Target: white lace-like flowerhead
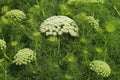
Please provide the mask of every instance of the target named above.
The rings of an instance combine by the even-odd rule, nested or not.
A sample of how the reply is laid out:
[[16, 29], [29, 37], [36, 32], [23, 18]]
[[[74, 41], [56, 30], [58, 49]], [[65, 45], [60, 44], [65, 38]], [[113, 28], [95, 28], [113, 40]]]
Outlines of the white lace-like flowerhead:
[[30, 62], [35, 60], [36, 58], [36, 52], [35, 54], [33, 50], [32, 52], [32, 50], [28, 48], [24, 48], [24, 49], [18, 51], [18, 52], [14, 57], [14, 61], [12, 62], [17, 64], [15, 65], [20, 65], [29, 63]]
[[61, 35], [65, 33], [69, 33], [70, 35], [75, 37], [78, 36], [78, 29], [79, 31], [77, 24], [74, 22], [76, 21], [74, 21], [70, 18], [66, 16], [53, 16], [49, 18], [48, 18], [41, 24], [40, 28], [40, 32], [43, 33], [44, 33], [48, 36], [51, 36], [49, 35], [54, 36]]
[[1, 50], [6, 49], [6, 42], [4, 40], [0, 39], [0, 48]]
[[108, 77], [109, 76], [111, 72], [111, 68], [110, 67], [106, 62], [99, 60], [93, 60], [89, 65], [91, 70], [95, 71], [98, 75], [100, 75], [104, 77]]
[[11, 18], [15, 20], [21, 21], [26, 18], [26, 16], [24, 12], [20, 10], [14, 9], [15, 10], [8, 11], [5, 15], [6, 17], [11, 19]]

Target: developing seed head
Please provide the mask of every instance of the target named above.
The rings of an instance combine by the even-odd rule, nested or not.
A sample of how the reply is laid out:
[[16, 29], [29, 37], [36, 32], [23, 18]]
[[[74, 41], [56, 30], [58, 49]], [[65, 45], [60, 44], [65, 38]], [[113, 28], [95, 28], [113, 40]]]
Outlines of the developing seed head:
[[14, 20], [21, 21], [26, 18], [26, 16], [24, 12], [20, 10], [15, 9], [10, 11], [9, 11], [4, 15], [9, 19], [13, 19]]
[[99, 60], [93, 60], [89, 65], [91, 70], [95, 71], [98, 75], [100, 75], [104, 77], [108, 77], [109, 76], [111, 72], [111, 68], [110, 67], [106, 62]]
[[28, 63], [35, 60], [36, 58], [36, 52], [35, 54], [33, 50], [32, 52], [32, 50], [28, 48], [24, 48], [24, 49], [18, 51], [18, 52], [14, 57], [14, 59], [13, 63], [15, 63], [17, 65], [27, 64]]
[[4, 40], [0, 39], [0, 48], [1, 50], [6, 49], [6, 42]]
[[53, 36], [62, 35], [63, 33], [67, 33], [65, 34], [69, 33], [70, 35], [75, 37], [78, 36], [78, 32], [79, 30], [77, 24], [74, 22], [76, 21], [74, 21], [68, 17], [66, 16], [53, 16], [49, 18], [48, 18], [41, 24], [40, 28], [40, 32], [43, 33], [44, 33], [48, 36]]

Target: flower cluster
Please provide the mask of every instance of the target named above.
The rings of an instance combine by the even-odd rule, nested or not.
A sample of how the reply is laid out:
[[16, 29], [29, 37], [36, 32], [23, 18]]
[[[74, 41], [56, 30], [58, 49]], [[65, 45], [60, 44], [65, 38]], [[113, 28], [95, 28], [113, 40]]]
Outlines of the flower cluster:
[[40, 28], [40, 32], [43, 33], [44, 33], [48, 36], [51, 36], [49, 35], [53, 36], [62, 35], [64, 33], [69, 33], [70, 35], [75, 37], [78, 36], [78, 29], [79, 31], [77, 24], [74, 22], [76, 21], [74, 21], [68, 17], [66, 16], [53, 16], [47, 19], [41, 24]]
[[32, 50], [28, 48], [24, 48], [24, 49], [18, 51], [18, 52], [14, 57], [14, 61], [12, 62], [17, 64], [15, 65], [20, 65], [29, 63], [30, 62], [35, 60], [36, 58], [36, 52], [35, 54], [33, 50], [32, 52]]
[[68, 4], [74, 4], [72, 3], [76, 4], [74, 3], [78, 4], [76, 3], [82, 3], [80, 2], [85, 3], [102, 3], [102, 4], [106, 1], [104, 0], [68, 0]]
[[98, 73], [96, 74], [103, 76], [104, 77], [108, 77], [109, 76], [111, 72], [111, 68], [110, 67], [106, 62], [99, 60], [94, 60], [88, 65], [90, 65], [90, 69], [96, 72]]
[[24, 12], [20, 10], [15, 9], [15, 10], [8, 11], [5, 15], [6, 17], [11, 19], [21, 21], [26, 18], [26, 16]]
[[85, 20], [89, 21], [87, 22], [90, 23], [93, 27], [94, 25], [94, 27], [97, 31], [99, 29], [99, 25], [98, 20], [97, 20], [92, 16], [87, 16], [86, 15]]
[[4, 40], [0, 39], [0, 49], [2, 50], [6, 48], [6, 42]]
[[104, 3], [106, 1], [104, 0], [80, 0], [81, 2], [92, 3]]

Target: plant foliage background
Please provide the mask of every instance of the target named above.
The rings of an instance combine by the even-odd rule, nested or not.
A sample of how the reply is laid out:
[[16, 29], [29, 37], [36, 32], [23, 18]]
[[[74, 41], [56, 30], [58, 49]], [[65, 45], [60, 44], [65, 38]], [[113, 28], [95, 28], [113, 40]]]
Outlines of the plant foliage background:
[[[2, 39], [6, 42], [7, 48], [6, 46], [6, 50], [0, 50], [0, 80], [120, 80], [120, 11], [120, 1], [118, 0], [107, 0], [103, 3], [93, 3], [79, 2], [79, 0], [0, 0], [0, 39]], [[48, 37], [50, 36], [45, 36], [45, 34], [40, 33], [40, 26], [43, 21], [48, 18], [57, 15], [62, 15], [67, 16], [74, 20], [78, 26], [79, 28], [79, 36], [77, 37], [72, 37], [69, 35], [63, 35], [58, 37], [57, 40], [52, 40]], [[13, 58], [16, 53], [23, 48], [29, 48], [34, 51], [36, 52], [36, 61], [34, 61], [26, 65], [17, 65], [11, 61], [15, 60]], [[92, 71], [90, 68], [89, 63], [94, 60], [100, 60], [104, 61], [108, 63], [111, 69], [111, 73], [110, 76], [106, 77], [105, 78], [96, 74], [96, 72]], [[5, 15], [7, 12], [16, 9], [20, 10], [24, 12], [26, 16], [26, 19], [22, 20], [21, 22], [17, 21], [13, 21], [6, 18]], [[99, 25], [99, 29], [98, 30], [92, 25], [84, 19], [84, 15], [88, 16], [92, 16], [97, 20], [98, 20]]]

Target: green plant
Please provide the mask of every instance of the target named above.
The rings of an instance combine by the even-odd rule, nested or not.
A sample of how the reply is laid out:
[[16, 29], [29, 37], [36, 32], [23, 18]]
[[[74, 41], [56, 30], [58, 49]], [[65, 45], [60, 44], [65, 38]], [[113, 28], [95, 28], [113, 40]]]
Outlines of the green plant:
[[120, 80], [120, 54], [119, 56], [120, 48], [120, 27], [119, 29], [120, 23], [120, 1], [118, 0], [61, 0], [0, 0], [0, 79], [3, 80], [97, 80]]

